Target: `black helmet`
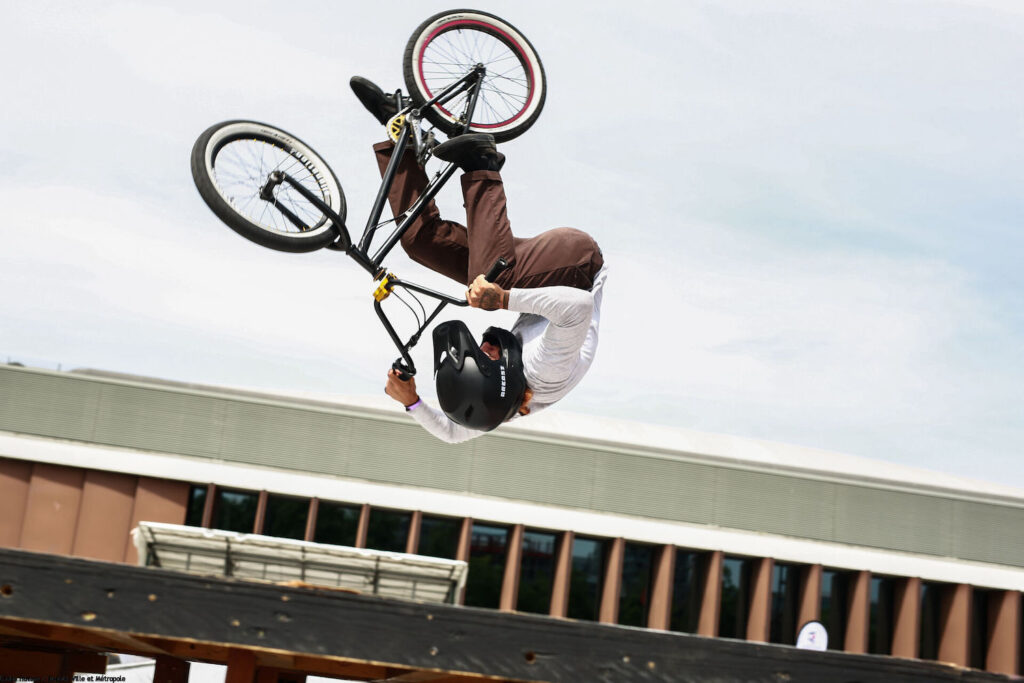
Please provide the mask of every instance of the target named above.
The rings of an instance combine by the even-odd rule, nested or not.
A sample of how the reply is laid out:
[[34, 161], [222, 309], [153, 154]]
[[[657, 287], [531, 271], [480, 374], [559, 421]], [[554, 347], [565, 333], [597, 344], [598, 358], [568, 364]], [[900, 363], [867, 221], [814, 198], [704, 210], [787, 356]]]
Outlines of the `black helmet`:
[[436, 390], [442, 409], [450, 419], [468, 428], [486, 431], [493, 429], [515, 414], [521, 405], [526, 388], [522, 359], [522, 345], [518, 338], [507, 330], [495, 327], [487, 328], [482, 339], [500, 348], [499, 360], [492, 360], [483, 352], [465, 324], [460, 321], [448, 321], [437, 326], [433, 332]]

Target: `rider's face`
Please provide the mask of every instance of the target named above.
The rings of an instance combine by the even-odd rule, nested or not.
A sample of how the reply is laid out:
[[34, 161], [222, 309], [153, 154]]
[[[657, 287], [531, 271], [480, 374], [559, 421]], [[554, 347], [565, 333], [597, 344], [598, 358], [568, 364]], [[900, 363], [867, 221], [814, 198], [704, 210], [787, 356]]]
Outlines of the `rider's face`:
[[500, 356], [500, 347], [490, 343], [491, 342], [484, 341], [481, 345], [481, 350], [492, 360], [498, 360]]

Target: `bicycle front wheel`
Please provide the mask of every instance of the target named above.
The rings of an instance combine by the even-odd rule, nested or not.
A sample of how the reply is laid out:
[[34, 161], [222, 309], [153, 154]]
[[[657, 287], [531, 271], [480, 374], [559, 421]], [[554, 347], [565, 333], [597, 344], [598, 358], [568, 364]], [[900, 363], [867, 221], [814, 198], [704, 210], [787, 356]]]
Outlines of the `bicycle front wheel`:
[[[514, 26], [494, 15], [475, 10], [455, 10], [440, 13], [428, 19], [419, 26], [408, 41], [403, 64], [406, 85], [414, 102], [419, 107], [480, 64], [485, 65], [486, 73], [469, 126], [471, 132], [491, 133], [499, 143], [517, 137], [533, 125], [542, 110], [546, 95], [546, 80], [542, 64], [532, 45]], [[452, 136], [460, 132], [468, 94], [464, 92], [447, 102], [433, 105], [424, 111], [424, 116], [446, 134]]]
[[334, 226], [334, 221], [287, 182], [278, 185], [268, 199], [260, 194], [272, 171], [281, 171], [293, 178], [330, 208], [343, 222], [346, 214], [345, 198], [337, 178], [326, 164], [309, 146], [287, 132], [266, 124], [250, 121], [228, 121], [209, 127], [196, 141], [191, 154], [191, 170], [197, 189], [208, 206], [224, 223], [244, 237], [262, 246], [286, 252], [306, 252], [319, 249], [334, 241], [344, 226]]

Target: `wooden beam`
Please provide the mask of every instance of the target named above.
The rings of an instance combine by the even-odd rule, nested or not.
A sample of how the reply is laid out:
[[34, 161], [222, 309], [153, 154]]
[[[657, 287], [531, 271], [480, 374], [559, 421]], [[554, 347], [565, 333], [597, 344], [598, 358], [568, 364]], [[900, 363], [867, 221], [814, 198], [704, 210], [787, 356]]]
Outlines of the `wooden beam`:
[[284, 671], [274, 668], [259, 668], [256, 677], [256, 683], [305, 683], [306, 679], [306, 674]]
[[227, 670], [225, 683], [256, 683], [256, 672], [257, 666], [256, 659], [256, 655], [252, 650], [244, 649], [232, 649], [229, 654], [227, 664]]
[[190, 663], [185, 660], [173, 657], [165, 656], [158, 656], [155, 660], [155, 667], [153, 683], [188, 683], [190, 668]]
[[43, 641], [52, 640], [74, 642], [83, 648], [111, 652], [128, 652], [148, 656], [159, 656], [167, 652], [129, 634], [109, 631], [83, 631], [65, 625], [24, 621], [8, 621], [0, 624], [0, 633], [16, 636], [23, 639], [37, 639]]
[[106, 673], [107, 657], [102, 654], [67, 651], [41, 651], [37, 649], [27, 649], [0, 646], [0, 680], [14, 680], [19, 678], [42, 679], [57, 679], [68, 672], [73, 673]]

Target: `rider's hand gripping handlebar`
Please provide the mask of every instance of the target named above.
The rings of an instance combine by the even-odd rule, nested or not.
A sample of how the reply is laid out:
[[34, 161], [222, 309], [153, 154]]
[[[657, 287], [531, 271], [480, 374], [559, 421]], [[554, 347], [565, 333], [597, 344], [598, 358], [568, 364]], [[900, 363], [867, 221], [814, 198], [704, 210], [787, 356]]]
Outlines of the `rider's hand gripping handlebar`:
[[[393, 362], [392, 368], [397, 371], [399, 379], [406, 381], [416, 374], [415, 368], [406, 363], [405, 359], [400, 357]], [[509, 263], [504, 257], [499, 257], [483, 277], [490, 283], [509, 267]], [[418, 341], [419, 335], [419, 331], [410, 341], [406, 346], [405, 351], [407, 352]], [[390, 279], [395, 277], [389, 274]], [[384, 282], [389, 281], [385, 277]], [[440, 310], [440, 306], [437, 312], [436, 310], [435, 315]], [[462, 305], [467, 305], [464, 301]]]

